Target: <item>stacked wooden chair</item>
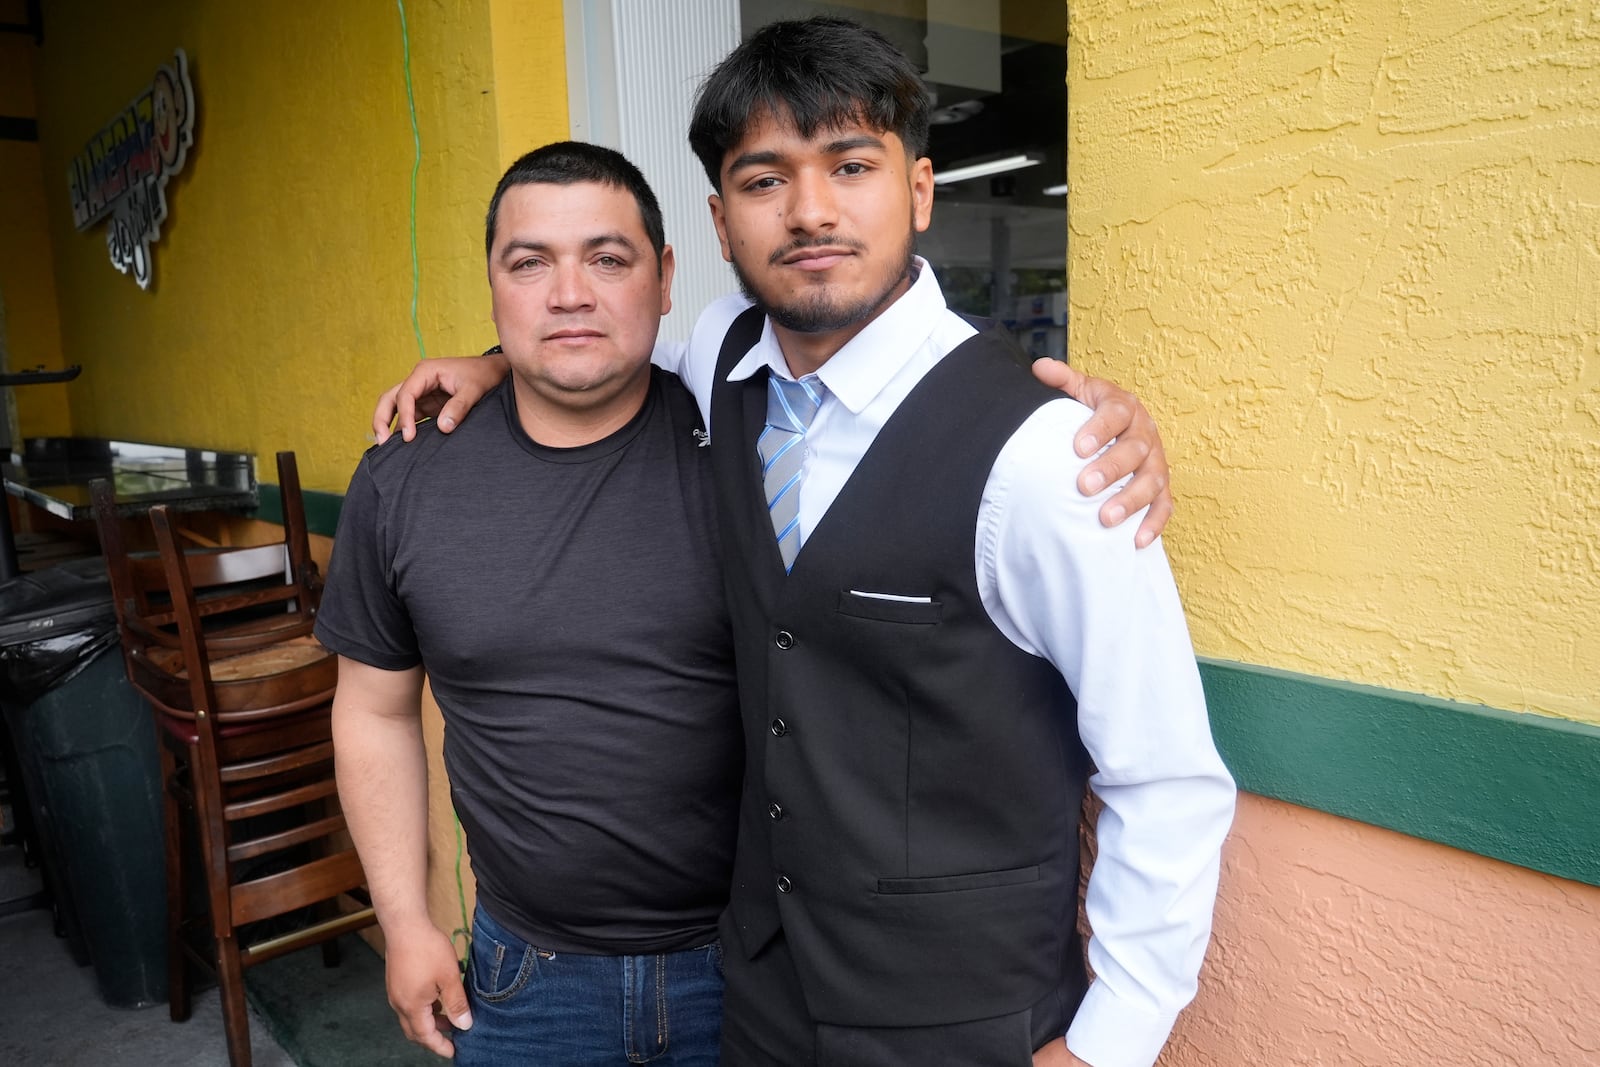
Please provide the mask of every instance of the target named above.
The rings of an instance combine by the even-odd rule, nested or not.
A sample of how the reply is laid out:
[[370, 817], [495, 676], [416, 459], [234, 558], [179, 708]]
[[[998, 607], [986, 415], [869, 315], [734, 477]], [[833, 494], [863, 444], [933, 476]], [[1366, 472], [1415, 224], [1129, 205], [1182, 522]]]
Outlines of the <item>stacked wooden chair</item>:
[[[184, 550], [165, 506], [150, 510], [156, 553], [127, 552], [111, 486], [101, 481], [93, 489], [94, 509], [109, 572], [129, 679], [154, 708], [164, 776], [170, 1010], [174, 1022], [190, 1015], [190, 960], [214, 968], [219, 983], [229, 1056], [232, 1067], [250, 1067], [250, 1047], [243, 969], [303, 947], [320, 944], [328, 966], [337, 963], [336, 937], [375, 922], [359, 861], [348, 838], [335, 791], [330, 707], [337, 678], [337, 658], [311, 636], [321, 582], [312, 558], [293, 452], [277, 454], [285, 540], [258, 547]], [[190, 906], [187, 869], [198, 856], [209, 916]]]

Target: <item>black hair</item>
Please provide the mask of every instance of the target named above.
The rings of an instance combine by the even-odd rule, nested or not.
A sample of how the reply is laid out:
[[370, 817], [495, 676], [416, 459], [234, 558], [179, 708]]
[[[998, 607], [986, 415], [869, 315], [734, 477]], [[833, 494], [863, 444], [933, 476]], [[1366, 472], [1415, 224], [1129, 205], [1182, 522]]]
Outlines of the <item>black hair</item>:
[[492, 256], [499, 207], [505, 191], [515, 186], [529, 184], [569, 185], [587, 183], [607, 185], [631, 193], [638, 206], [645, 232], [656, 254], [659, 271], [665, 247], [664, 227], [659, 203], [641, 172], [621, 154], [611, 149], [582, 142], [565, 141], [548, 144], [525, 154], [512, 164], [501, 178], [490, 201], [486, 218], [485, 256]]
[[926, 154], [932, 96], [912, 61], [882, 34], [846, 19], [823, 16], [797, 21], [782, 21], [765, 25], [731, 53], [712, 72], [697, 91], [688, 142], [717, 192], [721, 191], [721, 168], [725, 153], [741, 141], [751, 123], [767, 116], [790, 122], [803, 137], [810, 138], [818, 131], [858, 123], [899, 136], [913, 160]]

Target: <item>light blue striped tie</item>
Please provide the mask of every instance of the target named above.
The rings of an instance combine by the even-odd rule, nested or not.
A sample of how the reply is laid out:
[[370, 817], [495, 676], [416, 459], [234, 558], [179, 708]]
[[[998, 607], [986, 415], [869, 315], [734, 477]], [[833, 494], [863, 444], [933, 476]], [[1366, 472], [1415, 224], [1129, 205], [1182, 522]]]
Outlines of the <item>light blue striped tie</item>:
[[826, 388], [814, 375], [796, 382], [774, 376], [769, 377], [767, 424], [758, 439], [757, 448], [763, 467], [763, 481], [769, 512], [786, 572], [791, 570], [800, 546], [799, 495], [805, 451], [803, 440], [826, 393]]

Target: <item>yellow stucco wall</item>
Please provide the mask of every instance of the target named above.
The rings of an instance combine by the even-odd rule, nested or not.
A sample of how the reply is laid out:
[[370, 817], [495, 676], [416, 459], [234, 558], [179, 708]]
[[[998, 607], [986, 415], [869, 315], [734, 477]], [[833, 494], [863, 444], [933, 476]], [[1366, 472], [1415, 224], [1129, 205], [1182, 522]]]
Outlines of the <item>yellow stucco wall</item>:
[[1181, 514], [1167, 539], [1201, 653], [1443, 697], [1600, 722], [1600, 368], [1600, 9], [1578, 0], [1460, 3], [1451, 0], [1362, 0], [1265, 5], [1252, 0], [1174, 0], [1159, 5], [1077, 0], [1069, 5], [1071, 349], [1075, 359], [1140, 391], [1159, 415], [1175, 462]]
[[[158, 9], [93, 0], [51, 3], [38, 65], [45, 189], [55, 249], [63, 348], [86, 371], [69, 393], [75, 432], [247, 449], [262, 455], [294, 447], [306, 488], [342, 491], [362, 450], [372, 400], [419, 356], [412, 326], [411, 182], [413, 147], [399, 12], [395, 3], [237, 5], [179, 0]], [[492, 340], [481, 247], [483, 209], [502, 167], [501, 119], [515, 120], [507, 139], [522, 151], [529, 140], [565, 136], [566, 120], [559, 0], [508, 5], [498, 0], [466, 0], [452, 5], [405, 5], [421, 155], [416, 204], [421, 336], [429, 354], [475, 352]], [[72, 229], [64, 174], [68, 158], [145, 84], [176, 46], [187, 50], [197, 98], [196, 142], [184, 169], [167, 187], [170, 216], [154, 253], [154, 283], [147, 293], [110, 267], [100, 226], [80, 235]], [[521, 33], [515, 92], [545, 103], [500, 107], [491, 17]]]
[[[493, 100], [499, 134], [498, 174], [523, 154], [549, 141], [567, 138], [570, 132], [565, 65], [564, 29], [561, 0], [489, 0], [494, 87]], [[484, 206], [493, 187], [484, 191]]]
[[[3, 345], [10, 370], [58, 369], [63, 366], [60, 333], [39, 146], [32, 141], [0, 140], [0, 310], [4, 314]], [[37, 115], [33, 84], [34, 45], [31, 37], [18, 34], [0, 35], [0, 116], [31, 119]], [[18, 422], [29, 435], [63, 434], [71, 431], [65, 384], [20, 386], [14, 390]], [[0, 21], [23, 21], [22, 4], [0, 5]]]

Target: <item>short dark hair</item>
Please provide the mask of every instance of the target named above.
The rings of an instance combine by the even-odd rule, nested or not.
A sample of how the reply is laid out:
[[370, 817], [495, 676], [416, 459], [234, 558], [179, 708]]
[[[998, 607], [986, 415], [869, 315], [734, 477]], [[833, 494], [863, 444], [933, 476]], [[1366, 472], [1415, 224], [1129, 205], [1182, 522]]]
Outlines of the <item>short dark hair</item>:
[[775, 22], [762, 27], [717, 66], [697, 91], [688, 140], [716, 191], [721, 192], [721, 166], [725, 153], [741, 141], [751, 123], [767, 115], [792, 122], [802, 136], [809, 138], [819, 130], [860, 123], [900, 137], [912, 159], [927, 154], [932, 95], [911, 60], [880, 33], [843, 18], [821, 16], [803, 20]]
[[665, 247], [663, 219], [658, 201], [641, 172], [621, 154], [611, 149], [582, 142], [565, 141], [548, 144], [525, 154], [512, 164], [501, 178], [490, 201], [486, 218], [485, 257], [492, 256], [499, 206], [506, 191], [515, 186], [530, 184], [570, 185], [584, 183], [603, 184], [631, 193], [638, 206], [646, 235], [655, 251], [659, 270]]

